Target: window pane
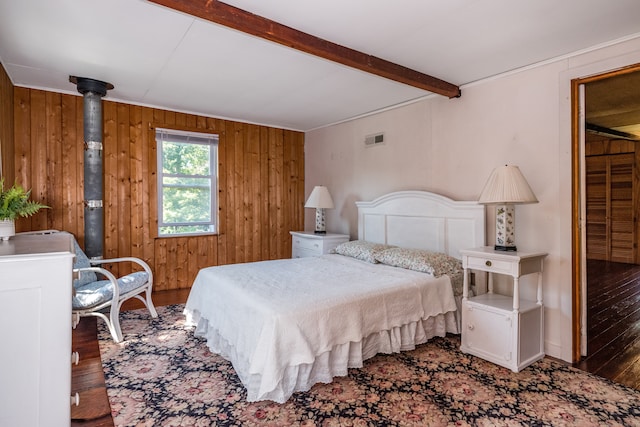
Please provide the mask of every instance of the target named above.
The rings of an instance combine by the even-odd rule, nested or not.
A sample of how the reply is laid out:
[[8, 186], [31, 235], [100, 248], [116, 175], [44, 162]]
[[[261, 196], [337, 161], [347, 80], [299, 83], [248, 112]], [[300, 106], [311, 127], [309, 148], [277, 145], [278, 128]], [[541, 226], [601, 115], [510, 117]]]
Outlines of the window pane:
[[211, 181], [207, 178], [171, 178], [165, 177], [163, 180], [163, 224], [178, 223], [203, 222], [211, 222]]
[[209, 162], [211, 145], [205, 145], [164, 141], [162, 146], [163, 154], [163, 174], [193, 175], [211, 175]]

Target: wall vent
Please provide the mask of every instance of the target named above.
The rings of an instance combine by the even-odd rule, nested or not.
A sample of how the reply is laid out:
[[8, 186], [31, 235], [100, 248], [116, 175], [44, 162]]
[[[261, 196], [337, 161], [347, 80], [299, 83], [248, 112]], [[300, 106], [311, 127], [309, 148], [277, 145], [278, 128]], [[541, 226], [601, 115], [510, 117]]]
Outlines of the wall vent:
[[384, 133], [377, 133], [379, 134], [374, 134], [366, 136], [365, 139], [365, 146], [368, 147], [385, 144], [384, 143], [385, 141], [384, 137]]

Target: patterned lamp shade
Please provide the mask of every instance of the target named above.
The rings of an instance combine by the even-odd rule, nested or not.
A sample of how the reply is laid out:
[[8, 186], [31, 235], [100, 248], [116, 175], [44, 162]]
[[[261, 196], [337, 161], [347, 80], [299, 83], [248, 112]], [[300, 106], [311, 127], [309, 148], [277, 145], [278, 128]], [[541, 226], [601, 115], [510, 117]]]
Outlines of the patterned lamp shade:
[[305, 208], [316, 208], [316, 216], [315, 233], [322, 234], [326, 234], [325, 219], [325, 214], [324, 209], [329, 209], [334, 208], [334, 204], [328, 189], [324, 186], [315, 186], [305, 205]]
[[520, 204], [537, 203], [538, 201], [531, 188], [517, 166], [505, 165], [505, 166], [494, 169], [487, 182], [479, 198], [479, 203], [496, 205], [496, 238], [495, 249], [505, 251], [516, 251], [515, 238], [515, 209], [513, 205]]

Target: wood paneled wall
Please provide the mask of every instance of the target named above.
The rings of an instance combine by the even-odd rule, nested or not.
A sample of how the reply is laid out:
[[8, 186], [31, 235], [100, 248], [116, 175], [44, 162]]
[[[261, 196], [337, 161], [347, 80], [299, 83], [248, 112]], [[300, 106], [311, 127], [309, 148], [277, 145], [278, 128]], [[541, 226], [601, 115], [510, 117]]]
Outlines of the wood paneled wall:
[[[290, 230], [302, 230], [304, 223], [304, 133], [107, 101], [108, 95], [103, 101], [103, 141], [105, 248], [104, 257], [135, 256], [146, 260], [154, 270], [156, 290], [189, 288], [200, 268], [208, 266], [291, 257]], [[28, 219], [20, 219], [16, 225], [18, 231], [53, 228], [72, 231], [83, 244], [83, 97], [23, 88], [14, 88], [14, 161], [16, 177], [24, 186], [32, 189], [33, 198], [52, 207]], [[156, 152], [155, 127], [219, 133], [219, 234], [206, 236], [157, 238]]]
[[0, 176], [5, 177], [6, 184], [11, 185], [14, 179], [13, 154], [13, 86], [2, 64], [0, 64]]
[[613, 139], [587, 133], [585, 144], [586, 213], [586, 259], [591, 259], [636, 264], [640, 263], [640, 254], [638, 250], [640, 239], [640, 223], [637, 219], [637, 214], [640, 203], [640, 150], [636, 150], [636, 142], [627, 140]]

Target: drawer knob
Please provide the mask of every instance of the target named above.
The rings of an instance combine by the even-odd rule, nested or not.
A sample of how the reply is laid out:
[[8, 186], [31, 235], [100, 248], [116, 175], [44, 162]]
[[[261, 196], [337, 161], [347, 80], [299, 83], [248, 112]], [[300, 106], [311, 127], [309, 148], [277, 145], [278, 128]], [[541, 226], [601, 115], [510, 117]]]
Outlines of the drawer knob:
[[471, 331], [473, 331], [475, 327], [474, 326], [473, 324], [468, 324], [468, 329]]
[[492, 266], [492, 262], [489, 260], [488, 259], [485, 263], [485, 264], [487, 267], [491, 267]]
[[80, 401], [80, 397], [78, 393], [74, 393], [76, 394], [70, 396], [70, 401], [71, 405], [79, 406]]
[[76, 313], [72, 314], [72, 329], [75, 329], [78, 324], [80, 321], [80, 315]]

